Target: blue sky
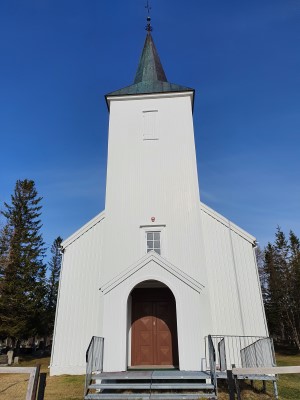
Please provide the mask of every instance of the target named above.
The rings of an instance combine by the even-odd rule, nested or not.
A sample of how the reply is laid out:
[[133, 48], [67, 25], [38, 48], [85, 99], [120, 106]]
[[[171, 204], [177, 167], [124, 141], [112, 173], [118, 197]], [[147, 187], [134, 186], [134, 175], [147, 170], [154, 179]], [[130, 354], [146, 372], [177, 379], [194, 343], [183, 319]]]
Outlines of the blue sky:
[[[194, 113], [195, 135], [201, 196], [201, 200], [258, 238], [261, 245], [273, 240], [277, 224], [287, 232], [291, 228], [300, 237], [300, 150], [300, 2], [296, 0], [187, 0], [152, 0], [152, 12], [153, 36], [169, 81], [195, 88], [196, 94]], [[25, 0], [0, 1], [0, 206], [9, 199], [17, 179], [34, 179], [39, 193], [43, 198], [43, 233], [48, 246], [60, 234], [64, 239], [104, 208], [106, 169], [108, 116], [104, 95], [132, 83], [145, 37], [144, 29], [146, 13], [144, 0]]]

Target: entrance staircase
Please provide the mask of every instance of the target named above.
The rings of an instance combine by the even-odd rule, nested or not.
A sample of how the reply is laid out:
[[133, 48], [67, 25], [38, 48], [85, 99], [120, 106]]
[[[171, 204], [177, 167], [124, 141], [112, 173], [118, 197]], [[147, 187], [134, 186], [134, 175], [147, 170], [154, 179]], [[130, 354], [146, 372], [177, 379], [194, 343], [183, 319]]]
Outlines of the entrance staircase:
[[[216, 385], [216, 379], [215, 368], [211, 371], [190, 371], [168, 370], [153, 370], [117, 372], [103, 372], [103, 358], [104, 338], [93, 337], [87, 351], [87, 369], [84, 400], [143, 399], [163, 400], [192, 399], [204, 399], [217, 400]], [[215, 365], [213, 358], [210, 365]], [[211, 356], [214, 357], [214, 352], [211, 350]]]
[[117, 372], [93, 374], [91, 378], [91, 382], [88, 386], [88, 392], [85, 397], [86, 400], [93, 399], [102, 400], [123, 399], [163, 399], [167, 400], [184, 399], [197, 399], [201, 398], [212, 399], [217, 399], [214, 384], [205, 382], [210, 381], [210, 374], [200, 371], [178, 371], [137, 371]]
[[[87, 367], [85, 389], [85, 400], [108, 400], [145, 399], [164, 400], [189, 399], [194, 400], [203, 398], [217, 400], [217, 379], [227, 380], [230, 394], [230, 398], [235, 398], [235, 390], [240, 399], [239, 380], [262, 380], [265, 388], [267, 380], [273, 382], [275, 396], [278, 400], [278, 393], [275, 373], [266, 375], [260, 373], [256, 375], [241, 374], [233, 377], [231, 369], [234, 367], [241, 368], [247, 371], [252, 368], [260, 369], [265, 367], [270, 368], [276, 366], [273, 343], [269, 337], [245, 336], [208, 335], [205, 339], [206, 363], [210, 369], [205, 371], [153, 370], [132, 370], [124, 372], [103, 372], [103, 359], [104, 339], [99, 337], [93, 337], [88, 348], [86, 355]], [[218, 371], [215, 370], [218, 364]]]

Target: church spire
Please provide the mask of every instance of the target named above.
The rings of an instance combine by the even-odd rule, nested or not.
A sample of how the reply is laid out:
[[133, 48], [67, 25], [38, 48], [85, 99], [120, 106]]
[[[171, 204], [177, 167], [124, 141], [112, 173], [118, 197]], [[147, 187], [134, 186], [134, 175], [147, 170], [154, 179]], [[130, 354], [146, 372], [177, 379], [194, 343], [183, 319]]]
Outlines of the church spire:
[[145, 28], [147, 32], [142, 52], [133, 84], [131, 85], [108, 94], [106, 96], [130, 95], [143, 94], [160, 93], [173, 92], [194, 91], [193, 89], [168, 82], [166, 75], [163, 68], [156, 48], [151, 33], [153, 29], [151, 23], [150, 12], [151, 8], [147, 0], [147, 5], [144, 7], [148, 9], [147, 24]]
[[147, 30], [147, 34], [144, 46], [139, 63], [134, 82], [134, 84], [141, 82], [152, 82], [156, 81], [167, 82], [167, 79], [163, 68], [156, 48], [151, 34], [151, 31]]
[[152, 82], [156, 81], [167, 82], [167, 79], [164, 71], [156, 48], [152, 37], [151, 33], [153, 29], [151, 24], [151, 20], [150, 13], [151, 7], [148, 0], [145, 8], [146, 8], [148, 12], [147, 19], [147, 24], [145, 28], [147, 33], [143, 49], [138, 66], [134, 82], [134, 84], [141, 82]]

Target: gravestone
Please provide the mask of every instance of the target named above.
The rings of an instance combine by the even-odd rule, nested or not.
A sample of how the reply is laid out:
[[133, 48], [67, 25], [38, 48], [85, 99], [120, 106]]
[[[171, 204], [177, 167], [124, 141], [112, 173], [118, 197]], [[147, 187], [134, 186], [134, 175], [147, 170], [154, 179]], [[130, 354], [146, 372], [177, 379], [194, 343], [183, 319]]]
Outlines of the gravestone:
[[0, 355], [0, 365], [8, 365], [8, 356], [6, 355]]
[[11, 365], [13, 362], [13, 350], [11, 350], [7, 352], [8, 361], [8, 365]]

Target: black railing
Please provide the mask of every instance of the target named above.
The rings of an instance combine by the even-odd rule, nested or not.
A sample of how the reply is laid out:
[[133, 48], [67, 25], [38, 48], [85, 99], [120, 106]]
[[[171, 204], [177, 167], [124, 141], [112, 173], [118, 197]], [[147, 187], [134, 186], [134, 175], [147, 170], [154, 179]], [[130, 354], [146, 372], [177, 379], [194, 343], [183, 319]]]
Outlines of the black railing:
[[[222, 335], [211, 335], [211, 340], [215, 349], [219, 349], [216, 353], [216, 369], [220, 371], [224, 372], [228, 369], [231, 369], [233, 364], [238, 368], [247, 367], [271, 367], [276, 365], [273, 343], [272, 339], [268, 337], [256, 336], [244, 336]], [[206, 348], [206, 364], [210, 363], [210, 355], [208, 350], [209, 348], [209, 336], [205, 338]]]
[[85, 396], [88, 391], [88, 387], [91, 381], [92, 374], [95, 372], [103, 372], [103, 366], [104, 344], [104, 337], [99, 337], [93, 336], [89, 344], [88, 348], [86, 352], [86, 368], [85, 391]]

